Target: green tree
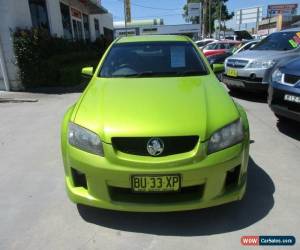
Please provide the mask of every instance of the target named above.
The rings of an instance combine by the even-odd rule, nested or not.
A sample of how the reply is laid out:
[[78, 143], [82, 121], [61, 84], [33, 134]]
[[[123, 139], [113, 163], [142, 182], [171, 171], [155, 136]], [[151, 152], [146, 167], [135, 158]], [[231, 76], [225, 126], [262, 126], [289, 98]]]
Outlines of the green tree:
[[[211, 8], [210, 6], [211, 12], [210, 24], [211, 26], [211, 31], [212, 33], [215, 29], [214, 25], [215, 21], [220, 19], [220, 8], [221, 10], [221, 20], [219, 21], [223, 22], [223, 26], [225, 26], [225, 21], [229, 20], [234, 16], [234, 12], [229, 12], [225, 3], [229, 1], [227, 0], [210, 0]], [[207, 35], [209, 31], [209, 0], [187, 0], [187, 5], [186, 3], [183, 7], [183, 16], [187, 22], [191, 22], [194, 24], [200, 23], [199, 17], [189, 17], [188, 14], [188, 3], [202, 3], [203, 8], [203, 19], [205, 24], [204, 28], [204, 32], [206, 36]], [[221, 23], [218, 25], [222, 27]]]

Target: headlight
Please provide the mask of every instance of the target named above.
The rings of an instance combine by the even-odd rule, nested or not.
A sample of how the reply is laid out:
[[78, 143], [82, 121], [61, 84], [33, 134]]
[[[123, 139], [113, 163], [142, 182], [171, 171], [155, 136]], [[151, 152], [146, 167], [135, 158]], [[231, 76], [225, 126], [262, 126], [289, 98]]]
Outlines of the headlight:
[[281, 83], [283, 82], [283, 78], [284, 74], [278, 69], [274, 71], [272, 75], [272, 82], [276, 82]]
[[241, 119], [239, 119], [239, 120], [224, 127], [212, 135], [208, 143], [208, 154], [224, 149], [238, 143], [242, 141], [244, 137], [244, 133], [243, 126]]
[[248, 68], [264, 69], [266, 69], [270, 68], [275, 65], [276, 62], [272, 60], [269, 60], [265, 61], [255, 61], [249, 64]]
[[102, 143], [98, 135], [89, 130], [82, 127], [73, 123], [69, 123], [68, 132], [68, 140], [71, 145], [84, 151], [102, 156], [104, 155], [103, 152], [103, 148]]

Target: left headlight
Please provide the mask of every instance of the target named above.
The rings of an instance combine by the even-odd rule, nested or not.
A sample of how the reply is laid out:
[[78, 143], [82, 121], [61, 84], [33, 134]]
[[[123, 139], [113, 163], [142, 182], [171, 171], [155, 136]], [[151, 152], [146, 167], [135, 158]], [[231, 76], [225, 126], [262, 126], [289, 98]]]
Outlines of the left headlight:
[[283, 81], [284, 74], [278, 69], [274, 71], [272, 75], [272, 82], [275, 82], [282, 83]]
[[210, 139], [208, 143], [208, 154], [210, 154], [220, 150], [224, 149], [241, 142], [242, 141], [244, 137], [244, 133], [242, 121], [240, 118], [239, 120], [224, 127], [213, 134]]
[[273, 60], [268, 60], [264, 61], [255, 61], [249, 64], [248, 68], [264, 69], [266, 69], [270, 68], [274, 66], [276, 62]]
[[103, 152], [103, 148], [102, 143], [98, 135], [89, 130], [82, 127], [78, 125], [73, 123], [69, 123], [68, 130], [68, 140], [71, 145], [84, 151], [102, 156], [104, 155]]

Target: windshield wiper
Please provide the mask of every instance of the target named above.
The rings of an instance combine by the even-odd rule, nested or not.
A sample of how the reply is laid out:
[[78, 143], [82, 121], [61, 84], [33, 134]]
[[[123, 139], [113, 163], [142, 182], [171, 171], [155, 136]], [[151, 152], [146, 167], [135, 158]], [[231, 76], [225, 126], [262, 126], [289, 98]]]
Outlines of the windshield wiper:
[[157, 77], [164, 76], [180, 76], [197, 75], [203, 75], [206, 73], [204, 72], [193, 70], [185, 70], [187, 71], [179, 72], [171, 72], [173, 71], [160, 72], [146, 71], [138, 73], [134, 73], [125, 75], [114, 75], [111, 77], [125, 77], [123, 78], [138, 77], [153, 76]]
[[148, 71], [144, 71], [144, 72], [128, 74], [126, 75], [113, 75], [113, 77], [136, 77], [153, 76], [163, 76], [172, 75], [176, 75], [176, 72], [158, 72]]
[[177, 72], [177, 75], [182, 76], [194, 76], [205, 75], [206, 73], [206, 72], [195, 70], [188, 70], [181, 72]]

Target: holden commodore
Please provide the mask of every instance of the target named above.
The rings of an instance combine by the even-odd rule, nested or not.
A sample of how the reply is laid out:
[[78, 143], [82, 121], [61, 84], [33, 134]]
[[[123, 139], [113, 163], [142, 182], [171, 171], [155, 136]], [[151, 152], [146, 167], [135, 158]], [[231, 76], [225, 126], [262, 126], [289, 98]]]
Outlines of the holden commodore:
[[249, 128], [246, 113], [240, 105], [234, 102], [217, 79], [205, 58], [188, 37], [170, 36], [149, 36], [123, 37], [113, 42], [106, 52], [95, 70], [90, 67], [82, 69], [82, 73], [91, 76], [91, 81], [80, 98], [66, 113], [62, 124], [61, 137], [62, 153], [64, 164], [66, 188], [70, 199], [75, 203], [115, 210], [147, 212], [155, 212], [189, 210], [219, 205], [242, 199], [246, 188], [249, 151]]

